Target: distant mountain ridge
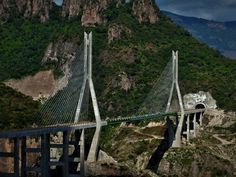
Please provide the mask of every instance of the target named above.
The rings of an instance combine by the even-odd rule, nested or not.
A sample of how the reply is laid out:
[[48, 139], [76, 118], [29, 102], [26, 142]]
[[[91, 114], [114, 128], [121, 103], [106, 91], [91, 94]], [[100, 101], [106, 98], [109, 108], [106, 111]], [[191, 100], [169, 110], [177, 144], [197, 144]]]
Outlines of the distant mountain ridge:
[[235, 59], [236, 59], [236, 21], [220, 22], [203, 19], [202, 18], [190, 17], [183, 16], [172, 13], [171, 12], [163, 11], [164, 14], [171, 18], [174, 22], [183, 27], [187, 30], [195, 37], [201, 41], [207, 43], [209, 46], [219, 50], [221, 53], [230, 58]]

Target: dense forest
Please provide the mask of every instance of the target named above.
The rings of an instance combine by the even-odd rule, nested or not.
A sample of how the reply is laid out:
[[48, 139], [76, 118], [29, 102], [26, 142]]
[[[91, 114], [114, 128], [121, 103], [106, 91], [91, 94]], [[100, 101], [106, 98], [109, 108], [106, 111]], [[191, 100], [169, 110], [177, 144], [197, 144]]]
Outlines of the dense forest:
[[39, 107], [39, 103], [35, 101], [33, 101], [31, 97], [24, 96], [23, 94], [19, 93], [12, 89], [3, 85], [4, 84], [0, 84], [0, 130], [15, 129], [31, 126], [34, 122], [35, 121], [34, 116], [37, 112]]

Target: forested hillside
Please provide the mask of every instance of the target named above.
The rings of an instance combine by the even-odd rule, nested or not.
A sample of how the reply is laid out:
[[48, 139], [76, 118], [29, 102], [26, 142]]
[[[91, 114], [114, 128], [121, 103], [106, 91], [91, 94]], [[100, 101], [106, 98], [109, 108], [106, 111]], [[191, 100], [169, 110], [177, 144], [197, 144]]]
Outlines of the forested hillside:
[[[49, 68], [58, 69], [58, 68], [41, 64], [44, 53], [49, 43], [58, 40], [72, 40], [75, 38], [83, 39], [83, 31], [92, 31], [94, 40], [93, 47], [94, 65], [93, 69], [96, 90], [101, 111], [102, 117], [132, 114], [137, 110], [160, 75], [165, 66], [170, 60], [172, 50], [179, 50], [179, 54], [180, 82], [182, 94], [200, 91], [209, 91], [217, 101], [218, 106], [226, 110], [236, 110], [236, 62], [228, 59], [223, 56], [217, 51], [198, 41], [182, 28], [176, 25], [168, 18], [160, 12], [158, 12], [158, 21], [154, 23], [145, 22], [141, 22], [131, 13], [132, 7], [132, 2], [118, 7], [115, 3], [111, 3], [103, 13], [106, 19], [104, 23], [98, 24], [88, 27], [83, 26], [78, 16], [68, 19], [60, 16], [60, 7], [54, 5], [50, 18], [47, 22], [43, 23], [38, 18], [24, 19], [19, 16], [0, 23], [0, 80], [5, 81], [11, 78], [20, 78]], [[123, 75], [130, 81], [130, 88], [126, 90], [122, 89], [121, 81]], [[111, 39], [108, 32], [117, 28], [122, 30], [119, 33], [119, 38]], [[12, 110], [4, 109], [1, 106], [0, 114], [12, 114]], [[6, 97], [7, 92], [3, 92], [1, 97]], [[20, 118], [24, 115], [19, 114]]]

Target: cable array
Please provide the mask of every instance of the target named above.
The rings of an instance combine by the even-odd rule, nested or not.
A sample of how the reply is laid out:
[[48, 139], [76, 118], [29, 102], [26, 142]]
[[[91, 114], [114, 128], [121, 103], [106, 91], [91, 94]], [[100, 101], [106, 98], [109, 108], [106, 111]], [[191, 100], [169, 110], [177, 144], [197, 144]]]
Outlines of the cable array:
[[[68, 123], [72, 123], [74, 122], [75, 114], [77, 107], [81, 89], [84, 77], [84, 43], [82, 43], [78, 48], [76, 52], [75, 51], [75, 55], [74, 59], [70, 62], [69, 66], [70, 76], [69, 76], [67, 85], [56, 93], [56, 94], [50, 97], [41, 107], [39, 113], [36, 117], [37, 119], [35, 122], [37, 126], [44, 126], [62, 124]], [[86, 96], [83, 100], [81, 112], [80, 117], [87, 117], [88, 111], [88, 96]], [[84, 95], [88, 94], [87, 90]]]
[[141, 105], [138, 111], [138, 114], [146, 114], [161, 113], [165, 112], [172, 84], [173, 76], [172, 66], [172, 62], [170, 61], [169, 61], [163, 71], [159, 78], [147, 96], [145, 100]]
[[[59, 125], [66, 124], [74, 124], [75, 116], [82, 88], [83, 82], [87, 77], [87, 67], [85, 70], [84, 68], [87, 64], [85, 59], [88, 48], [82, 43], [78, 48], [78, 49], [75, 53], [74, 59], [70, 62], [68, 70], [70, 71], [70, 76], [69, 76], [67, 85], [49, 98], [41, 107], [35, 123], [39, 126]], [[148, 116], [158, 115], [165, 112], [173, 81], [173, 71], [174, 73], [172, 61], [171, 59], [167, 64], [159, 78], [153, 87], [140, 107], [133, 116], [129, 116], [129, 118], [141, 117], [142, 118]], [[79, 120], [88, 120], [89, 110], [89, 94], [90, 94], [88, 82], [86, 82], [82, 103], [80, 109]], [[170, 111], [175, 112], [179, 111], [178, 105], [176, 91], [174, 91]]]

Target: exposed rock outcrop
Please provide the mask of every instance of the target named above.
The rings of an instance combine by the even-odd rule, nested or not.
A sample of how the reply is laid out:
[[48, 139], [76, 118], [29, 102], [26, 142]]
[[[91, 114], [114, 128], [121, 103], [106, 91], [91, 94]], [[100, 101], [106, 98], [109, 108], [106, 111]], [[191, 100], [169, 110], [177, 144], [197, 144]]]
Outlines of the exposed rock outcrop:
[[[94, 1], [90, 0], [86, 1], [82, 0], [64, 0], [62, 8], [62, 16], [71, 18], [73, 17], [77, 17], [81, 16], [81, 22], [83, 26], [93, 26], [101, 24], [106, 22], [105, 11], [111, 4], [111, 3], [115, 3], [116, 7], [118, 8], [124, 5], [126, 1], [122, 0], [115, 1], [109, 0], [98, 0]], [[140, 23], [143, 22], [149, 22], [153, 24], [157, 22], [158, 20], [158, 11], [159, 11], [153, 0], [134, 0], [132, 6], [132, 14], [137, 18]]]
[[124, 72], [120, 75], [121, 79], [121, 82], [120, 83], [121, 89], [126, 91], [127, 92], [131, 89], [132, 83], [130, 79], [129, 79], [127, 74]]
[[198, 93], [192, 93], [185, 95], [184, 94], [183, 102], [184, 100], [184, 105], [186, 109], [196, 109], [194, 108], [198, 105], [196, 104], [201, 104], [205, 106], [205, 108], [208, 108], [213, 109], [217, 108], [216, 102], [217, 101], [213, 99], [212, 95], [208, 92], [199, 91]]
[[83, 26], [94, 26], [98, 24], [103, 24], [101, 23], [105, 22], [104, 14], [104, 10], [106, 10], [108, 6], [110, 0], [99, 0], [95, 1], [91, 0], [86, 1], [82, 0], [64, 0], [62, 7], [62, 16], [70, 18], [77, 17], [81, 16], [81, 22]]
[[[183, 177], [187, 176], [196, 177], [216, 176], [220, 175], [225, 176], [235, 176], [236, 168], [235, 164], [236, 160], [235, 152], [234, 150], [236, 146], [235, 132], [233, 128], [236, 122], [236, 118], [235, 115], [230, 115], [233, 113], [225, 114], [225, 118], [221, 117], [221, 122], [217, 117], [211, 116], [212, 112], [208, 110], [205, 112], [203, 121], [205, 122], [204, 128], [199, 131], [200, 136], [191, 141], [189, 145], [178, 149], [172, 148], [167, 151], [165, 155], [162, 159], [158, 169], [158, 174], [161, 174], [161, 176], [176, 176]], [[219, 114], [223, 111], [217, 111]], [[228, 122], [232, 122], [229, 125]]]
[[83, 26], [93, 26], [97, 24], [103, 24], [101, 23], [105, 22], [105, 18], [102, 16], [104, 15], [103, 13], [105, 9], [106, 9], [108, 4], [108, 0], [104, 0], [96, 1], [95, 2], [91, 0], [87, 2], [83, 9], [83, 14], [81, 20]]
[[97, 176], [104, 177], [108, 177], [112, 176], [121, 177], [136, 177], [139, 175], [133, 170], [132, 170], [127, 166], [123, 164], [112, 164], [104, 162], [102, 162], [90, 163], [86, 162], [86, 175], [92, 177], [99, 177]]
[[52, 70], [44, 71], [39, 72], [32, 76], [29, 76], [20, 80], [16, 80], [14, 79], [10, 80], [5, 83], [7, 86], [11, 87], [24, 94], [33, 97], [34, 100], [42, 100], [42, 101], [46, 99], [50, 96], [55, 95], [58, 91], [62, 89], [68, 84], [68, 80], [71, 76], [71, 64], [75, 57], [75, 54], [77, 47], [76, 41], [72, 42], [57, 41], [49, 44], [45, 52], [44, 57], [42, 61], [42, 65], [49, 65], [53, 63], [57, 71], [62, 71], [63, 75], [57, 78], [56, 79]]
[[103, 62], [103, 64], [108, 65], [110, 65], [117, 61], [122, 61], [126, 63], [127, 64], [133, 64], [135, 61], [135, 57], [134, 53], [135, 54], [133, 49], [129, 48], [123, 48], [118, 51], [106, 50], [102, 51], [99, 57]]
[[60, 40], [53, 43], [50, 43], [47, 48], [45, 52], [44, 59], [43, 57], [42, 64], [48, 63], [46, 62], [54, 61], [58, 63], [58, 64], [62, 66], [63, 65], [68, 61], [70, 61], [74, 59], [75, 53], [77, 48], [77, 44], [76, 44], [79, 40], [75, 39], [75, 40], [70, 42], [66, 41], [64, 41]]
[[25, 95], [30, 96], [35, 100], [41, 99], [43, 98], [47, 98], [53, 93], [55, 88], [57, 84], [57, 82], [54, 77], [53, 73], [50, 69], [50, 71], [43, 71], [39, 72], [33, 76], [29, 76], [24, 78], [24, 79], [19, 80], [13, 79], [10, 80], [5, 83], [6, 85], [24, 94]]
[[52, 6], [53, 0], [3, 0], [1, 1], [0, 2], [0, 17], [8, 18], [13, 15], [21, 15], [26, 18], [37, 17], [39, 17], [41, 21], [42, 22], [46, 22], [49, 18], [49, 11], [51, 10]]
[[109, 26], [108, 33], [108, 43], [111, 43], [113, 41], [128, 37], [130, 37], [132, 32], [131, 31], [130, 29], [122, 25], [114, 24], [113, 24]]
[[70, 17], [68, 18], [79, 16], [81, 14], [82, 10], [82, 0], [65, 0], [63, 1], [62, 10], [62, 16], [65, 17]]
[[[117, 8], [118, 8], [124, 5], [126, 1], [122, 0], [115, 1], [109, 0], [64, 0], [63, 2], [61, 14], [64, 17], [68, 17], [69, 19], [75, 17], [81, 17], [81, 22], [83, 26], [93, 26], [101, 24], [106, 22], [105, 10], [114, 2]], [[46, 22], [50, 17], [49, 13], [53, 6], [53, 0], [2, 0], [0, 3], [0, 17], [8, 18], [13, 15], [21, 15], [26, 18], [36, 17], [40, 18], [41, 22]], [[158, 20], [158, 9], [153, 0], [132, 0], [132, 14], [137, 18], [140, 23], [145, 22], [156, 23]]]
[[144, 22], [148, 22], [152, 24], [156, 23], [158, 20], [158, 11], [159, 11], [153, 0], [134, 0], [133, 3], [132, 10], [132, 14], [137, 18], [140, 23]]

